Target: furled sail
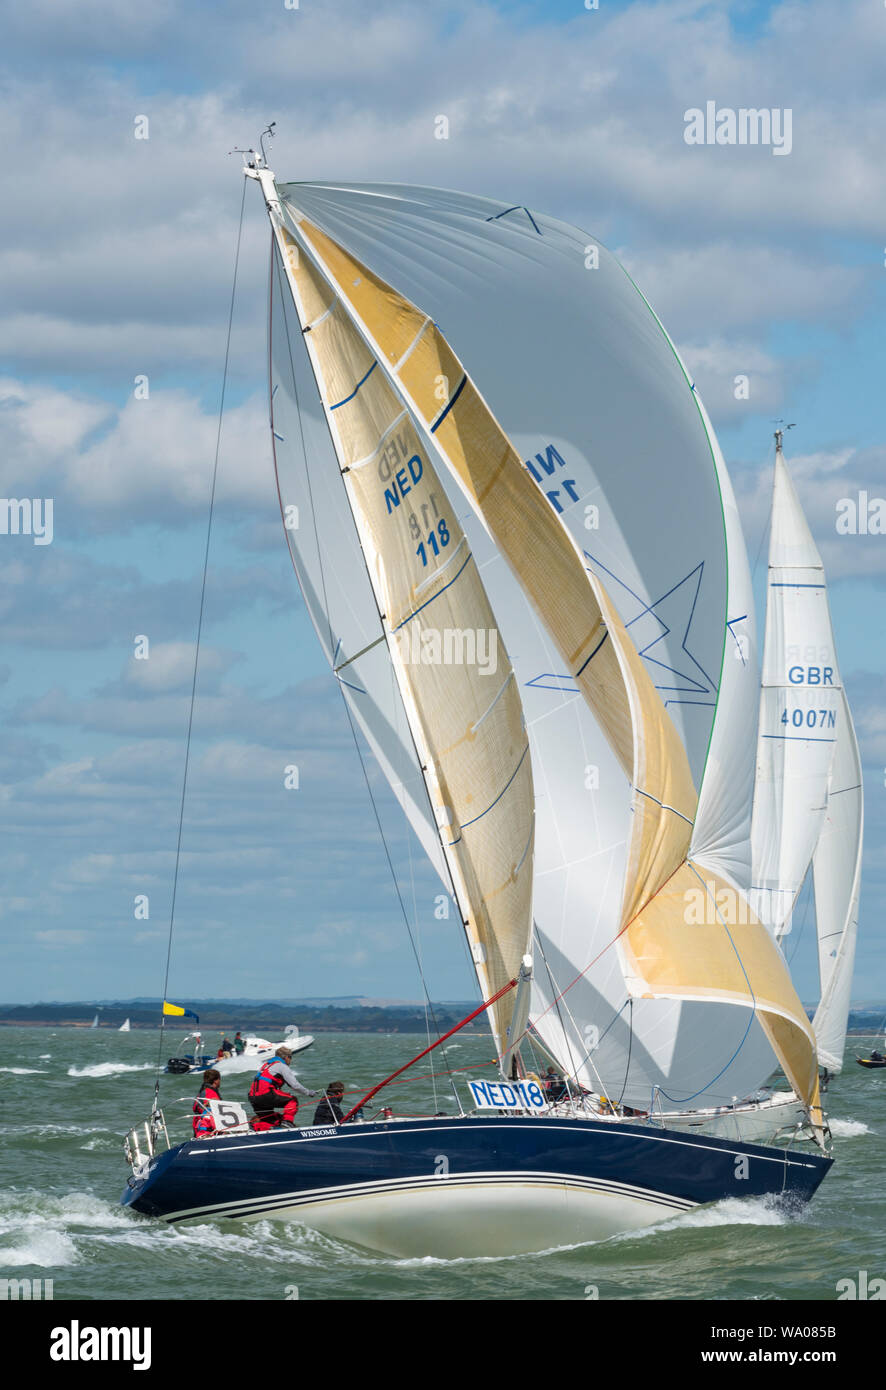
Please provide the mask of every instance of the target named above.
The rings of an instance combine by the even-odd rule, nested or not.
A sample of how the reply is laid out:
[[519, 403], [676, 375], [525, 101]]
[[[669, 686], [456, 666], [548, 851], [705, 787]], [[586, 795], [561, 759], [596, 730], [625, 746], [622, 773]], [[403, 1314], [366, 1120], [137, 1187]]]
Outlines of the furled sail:
[[[466, 538], [417, 429], [326, 279], [299, 250], [288, 230], [277, 226], [278, 241], [328, 421], [372, 587], [381, 614], [387, 646], [422, 767], [445, 856], [455, 884], [482, 990], [489, 997], [517, 975], [531, 932], [534, 803], [531, 765], [518, 687]], [[493, 1033], [500, 1052], [504, 1052], [512, 1002], [505, 999], [491, 1009]]]
[[824, 822], [813, 858], [813, 871], [818, 940], [821, 997], [813, 1022], [820, 1064], [835, 1074], [842, 1069], [850, 1000], [858, 916], [863, 825], [863, 798], [862, 771], [854, 728], [845, 692], [841, 690], [838, 712], [836, 745]]
[[[686, 899], [698, 871], [686, 860], [695, 811], [694, 789], [684, 746], [605, 588], [582, 564], [580, 552], [544, 497], [436, 323], [296, 209], [288, 208], [301, 245], [306, 247], [361, 332], [377, 363], [432, 439], [435, 447], [484, 521], [550, 631], [561, 658], [631, 778], [633, 819], [618, 940], [631, 959], [627, 982], [632, 994], [739, 1003], [754, 1009], [793, 1085], [815, 1110], [817, 1106], [817, 1072], [811, 1031], [779, 953], [754, 915], [726, 930], [721, 910], [686, 929]], [[722, 889], [740, 898], [737, 887], [714, 880], [713, 897]]]
[[[300, 211], [432, 316], [463, 361], [482, 365], [482, 394], [614, 602], [681, 738], [700, 797], [693, 847], [701, 865], [749, 881], [749, 833], [753, 767], [729, 752], [753, 740], [759, 690], [747, 563], [728, 476], [705, 413], [667, 335], [617, 261], [591, 236], [557, 220], [472, 195], [397, 185], [279, 185], [283, 207]], [[631, 793], [629, 782], [540, 622], [496, 549], [470, 513], [461, 516], [521, 683], [536, 777], [536, 999], [532, 1012], [545, 1045], [585, 1084], [625, 1074], [624, 1098], [642, 1105], [655, 1085], [714, 1104], [754, 1090], [771, 1071], [771, 1047], [755, 1021], [749, 1029], [734, 1009], [665, 999], [629, 1000], [613, 941], [620, 919]]]
[[751, 901], [759, 917], [779, 939], [790, 926], [791, 913], [807, 872], [822, 828], [841, 707], [841, 690], [823, 566], [783, 458], [779, 436], [776, 452], [768, 575], [766, 622], [753, 812]]

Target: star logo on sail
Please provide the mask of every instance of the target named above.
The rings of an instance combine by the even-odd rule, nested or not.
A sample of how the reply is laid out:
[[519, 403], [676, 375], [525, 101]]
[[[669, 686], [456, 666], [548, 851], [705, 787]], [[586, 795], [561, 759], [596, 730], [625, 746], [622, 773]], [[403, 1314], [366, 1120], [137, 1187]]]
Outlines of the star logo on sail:
[[[697, 612], [704, 573], [704, 560], [700, 562], [665, 590], [655, 601], [647, 603], [626, 583], [586, 550], [585, 555], [594, 573], [607, 583], [607, 588], [621, 590], [619, 607], [630, 635], [666, 705], [677, 703], [714, 706], [716, 698], [717, 684], [690, 648], [692, 626]], [[544, 672], [526, 684], [538, 688], [569, 692], [576, 687], [569, 676]], [[626, 616], [625, 594], [640, 607], [632, 616]]]

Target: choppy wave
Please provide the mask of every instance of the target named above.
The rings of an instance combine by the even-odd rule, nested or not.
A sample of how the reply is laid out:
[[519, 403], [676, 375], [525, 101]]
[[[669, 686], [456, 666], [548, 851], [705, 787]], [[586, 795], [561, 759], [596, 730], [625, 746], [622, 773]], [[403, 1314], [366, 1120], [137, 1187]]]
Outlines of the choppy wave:
[[770, 1197], [753, 1198], [729, 1198], [709, 1206], [705, 1206], [635, 1231], [622, 1233], [612, 1238], [616, 1242], [643, 1238], [673, 1231], [684, 1231], [688, 1229], [705, 1229], [739, 1225], [756, 1226], [788, 1226], [796, 1223], [804, 1209], [794, 1205], [789, 1205]]
[[14, 1137], [55, 1135], [68, 1134], [74, 1135], [105, 1134], [109, 1135], [114, 1132], [103, 1126], [93, 1126], [77, 1124], [59, 1124], [55, 1123], [23, 1124], [0, 1124], [0, 1136], [7, 1135]]
[[67, 1069], [67, 1076], [79, 1078], [102, 1078], [125, 1073], [149, 1070], [155, 1070], [155, 1065], [151, 1062], [136, 1064], [117, 1062], [104, 1062], [80, 1067], [72, 1066]]
[[49, 1196], [33, 1190], [11, 1190], [0, 1194], [0, 1266], [53, 1268], [77, 1264], [81, 1258], [76, 1238], [109, 1226], [129, 1224], [133, 1218], [109, 1203], [86, 1193], [72, 1193], [63, 1197]]
[[866, 1123], [849, 1119], [835, 1119], [829, 1116], [828, 1124], [833, 1136], [842, 1138], [849, 1137], [855, 1137], [872, 1132]]

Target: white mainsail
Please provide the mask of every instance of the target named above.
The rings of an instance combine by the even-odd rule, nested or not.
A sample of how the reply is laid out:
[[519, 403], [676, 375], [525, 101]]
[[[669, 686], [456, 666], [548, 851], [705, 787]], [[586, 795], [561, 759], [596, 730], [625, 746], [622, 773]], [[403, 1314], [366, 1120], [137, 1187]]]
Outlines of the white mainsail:
[[[490, 532], [553, 638], [562, 664], [581, 692], [622, 766], [631, 775], [632, 825], [622, 907], [615, 934], [632, 996], [741, 1004], [752, 1010], [795, 1087], [818, 1117], [813, 1037], [782, 960], [754, 915], [731, 916], [740, 890], [708, 865], [696, 864], [687, 856], [697, 802], [683, 743], [607, 592], [583, 565], [582, 557], [453, 350], [435, 322], [292, 205], [288, 213], [299, 247], [306, 249], [336, 295], [322, 318], [344, 306], [374, 357], [359, 385], [380, 365], [397, 394], [419, 422]], [[709, 900], [701, 917], [689, 921], [686, 901], [699, 892]]]
[[119, 1027], [118, 1031], [123, 1032], [129, 1032], [131, 1029], [130, 1019], [128, 1017]]
[[753, 808], [751, 900], [758, 914], [778, 939], [790, 928], [790, 918], [822, 828], [842, 701], [823, 565], [783, 458], [779, 433], [777, 437], [768, 574], [766, 624]]

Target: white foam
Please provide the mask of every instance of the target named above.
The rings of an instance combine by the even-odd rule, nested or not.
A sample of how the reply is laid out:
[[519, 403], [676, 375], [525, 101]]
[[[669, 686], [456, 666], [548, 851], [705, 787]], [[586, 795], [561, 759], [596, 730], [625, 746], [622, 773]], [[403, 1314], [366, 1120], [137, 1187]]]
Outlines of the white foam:
[[731, 1198], [678, 1215], [661, 1222], [630, 1232], [621, 1233], [612, 1238], [615, 1243], [675, 1231], [684, 1231], [688, 1229], [708, 1229], [739, 1225], [766, 1226], [786, 1226], [798, 1220], [798, 1209], [787, 1209], [770, 1197], [753, 1198]]
[[46, 1069], [37, 1069], [25, 1067], [0, 1067], [0, 1072], [18, 1075], [37, 1074], [46, 1074]]
[[51, 1060], [51, 1054], [40, 1054], [38, 1058], [40, 1060]]
[[30, 1233], [19, 1242], [8, 1245], [0, 1238], [0, 1263], [4, 1267], [34, 1266], [44, 1268], [52, 1268], [76, 1263], [78, 1257], [74, 1241], [64, 1231], [48, 1229]]
[[0, 1234], [6, 1234], [26, 1226], [30, 1229], [45, 1227], [75, 1227], [90, 1230], [131, 1225], [135, 1218], [122, 1207], [87, 1192], [74, 1192], [62, 1196], [50, 1195], [31, 1189], [11, 1189], [0, 1193]]
[[45, 1124], [0, 1124], [0, 1135], [26, 1136], [30, 1135], [71, 1134], [79, 1135], [94, 1134], [109, 1134], [113, 1132], [102, 1126], [90, 1126], [75, 1124], [64, 1125], [60, 1124], [47, 1123]]
[[866, 1123], [847, 1119], [836, 1119], [829, 1117], [828, 1124], [832, 1134], [837, 1137], [855, 1137], [872, 1132]]
[[72, 1193], [63, 1197], [49, 1196], [33, 1190], [0, 1192], [0, 1268], [30, 1266], [50, 1268], [72, 1265], [81, 1259], [77, 1241], [90, 1240], [98, 1230], [131, 1225], [134, 1218], [122, 1209], [87, 1193]]
[[67, 1075], [72, 1077], [83, 1078], [102, 1078], [129, 1072], [135, 1072], [156, 1069], [153, 1063], [132, 1064], [112, 1062], [105, 1062], [81, 1067], [73, 1066], [68, 1068]]

